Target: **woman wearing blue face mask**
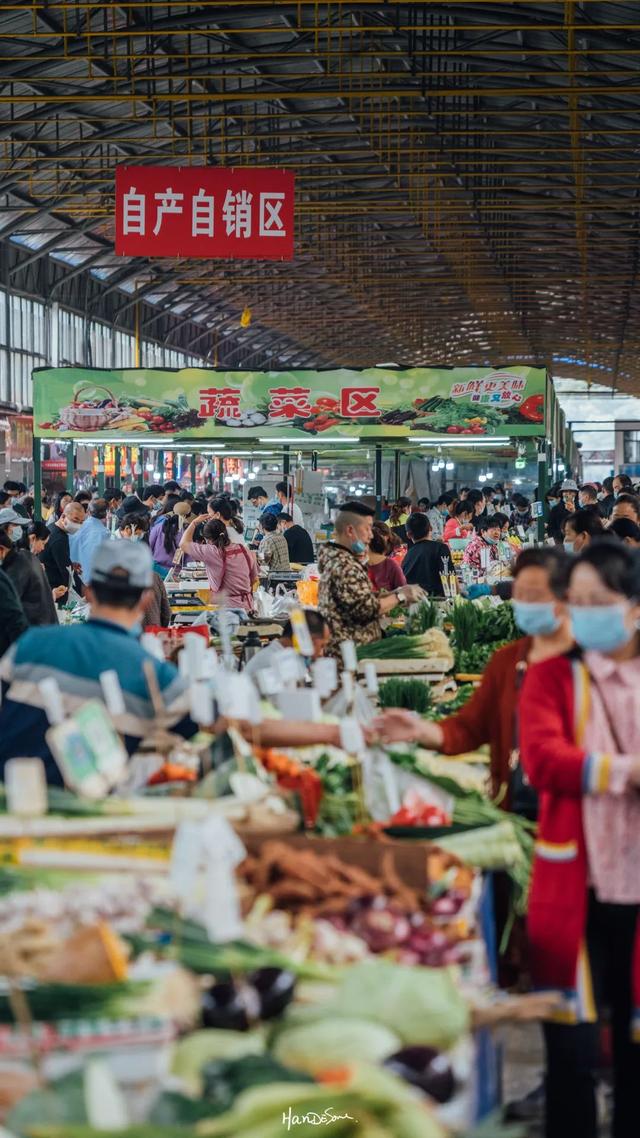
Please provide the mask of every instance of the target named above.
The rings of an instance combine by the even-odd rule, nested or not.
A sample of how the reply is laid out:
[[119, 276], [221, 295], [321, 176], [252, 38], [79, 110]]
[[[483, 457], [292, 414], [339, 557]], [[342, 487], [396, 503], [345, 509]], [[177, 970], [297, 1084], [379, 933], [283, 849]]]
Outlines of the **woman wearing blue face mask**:
[[547, 1138], [566, 1138], [568, 1134], [597, 1138], [597, 1119], [594, 1072], [598, 1061], [598, 1021], [605, 1007], [611, 1014], [615, 1084], [613, 1138], [634, 1138], [638, 1133], [636, 1090], [640, 1077], [639, 1013], [640, 1003], [640, 653], [640, 555], [615, 540], [595, 540], [572, 565], [569, 590], [570, 616], [579, 651], [541, 664], [527, 674], [521, 702], [521, 742], [523, 761], [531, 784], [541, 795], [540, 821], [529, 907], [529, 925], [534, 983], [560, 990], [564, 1004], [558, 1021], [545, 1026], [547, 1058]]
[[463, 563], [480, 573], [484, 574], [496, 563], [501, 559], [498, 544], [501, 537], [501, 520], [494, 515], [486, 518], [478, 517], [475, 521], [476, 534], [469, 542], [463, 554]]
[[[166, 589], [164, 582], [157, 572], [153, 572], [151, 595], [143, 617], [143, 629], [149, 627], [168, 627], [172, 620], [172, 614]], [[127, 513], [120, 522], [117, 536], [128, 541], [149, 543], [150, 517], [148, 513]]]

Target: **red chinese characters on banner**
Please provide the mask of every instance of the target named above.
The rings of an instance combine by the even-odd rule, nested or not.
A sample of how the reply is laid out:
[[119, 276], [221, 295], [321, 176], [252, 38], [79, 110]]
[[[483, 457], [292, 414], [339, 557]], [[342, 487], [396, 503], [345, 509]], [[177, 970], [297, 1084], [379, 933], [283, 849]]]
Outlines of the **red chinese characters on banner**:
[[199, 415], [203, 418], [218, 418], [230, 420], [241, 419], [240, 392], [235, 388], [210, 388], [199, 391], [200, 402]]
[[272, 388], [269, 392], [270, 397], [269, 420], [290, 420], [296, 417], [308, 418], [311, 414], [311, 408], [309, 400], [310, 392], [308, 388], [294, 387], [296, 388]]
[[377, 418], [380, 412], [377, 406], [377, 398], [380, 393], [380, 387], [348, 387], [341, 389], [340, 414], [345, 417], [368, 417]]
[[121, 166], [116, 169], [116, 254], [126, 256], [292, 260], [294, 252], [294, 174], [275, 169]]

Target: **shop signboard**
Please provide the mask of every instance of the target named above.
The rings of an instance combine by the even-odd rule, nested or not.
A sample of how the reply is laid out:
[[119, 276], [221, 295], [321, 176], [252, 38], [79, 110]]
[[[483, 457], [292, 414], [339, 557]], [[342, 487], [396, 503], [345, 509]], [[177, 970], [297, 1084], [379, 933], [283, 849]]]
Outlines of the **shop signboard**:
[[433, 436], [469, 441], [484, 437], [544, 437], [546, 371], [517, 365], [499, 371], [486, 368], [433, 369], [429, 368], [261, 372], [190, 368], [181, 370], [43, 368], [34, 370], [34, 430], [39, 437], [127, 438], [144, 444], [145, 438], [199, 439], [251, 437], [286, 442], [322, 441], [326, 438], [417, 439]]
[[256, 259], [265, 260], [292, 260], [294, 252], [294, 174], [280, 169], [184, 167], [120, 166], [116, 170], [115, 252], [122, 256]]

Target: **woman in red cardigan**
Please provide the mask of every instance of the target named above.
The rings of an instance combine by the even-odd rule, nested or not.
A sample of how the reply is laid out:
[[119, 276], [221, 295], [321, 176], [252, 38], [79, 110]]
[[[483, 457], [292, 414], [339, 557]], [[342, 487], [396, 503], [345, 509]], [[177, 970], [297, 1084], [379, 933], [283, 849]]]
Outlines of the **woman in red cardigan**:
[[598, 1061], [598, 1020], [605, 1005], [611, 1012], [615, 1090], [613, 1138], [636, 1138], [640, 1132], [638, 1093], [640, 1082], [640, 1000], [640, 716], [640, 555], [613, 539], [593, 542], [572, 565], [569, 595], [573, 632], [581, 651], [541, 663], [528, 671], [521, 698], [521, 753], [529, 781], [540, 794], [540, 820], [529, 906], [529, 929], [532, 971], [537, 985], [560, 989], [564, 1002], [555, 1022], [545, 1025], [547, 1059], [546, 1138], [597, 1138], [597, 1119], [594, 1072]]

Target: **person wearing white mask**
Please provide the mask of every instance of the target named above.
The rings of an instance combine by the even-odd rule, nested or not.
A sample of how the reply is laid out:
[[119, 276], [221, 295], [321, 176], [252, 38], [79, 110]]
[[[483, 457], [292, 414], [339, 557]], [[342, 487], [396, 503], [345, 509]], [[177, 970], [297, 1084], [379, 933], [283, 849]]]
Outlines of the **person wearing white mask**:
[[81, 596], [83, 589], [82, 582], [79, 576], [81, 565], [72, 563], [69, 540], [71, 536], [79, 531], [86, 518], [85, 510], [81, 504], [72, 501], [65, 507], [60, 517], [51, 528], [51, 536], [41, 556], [51, 589], [57, 589], [64, 585], [68, 590], [69, 582], [69, 572], [71, 568], [75, 574], [74, 587]]

